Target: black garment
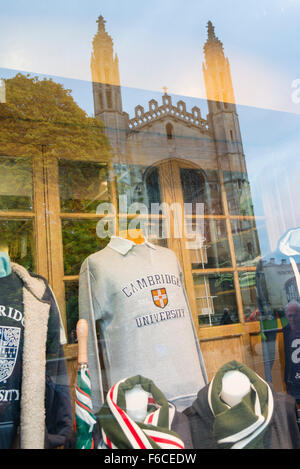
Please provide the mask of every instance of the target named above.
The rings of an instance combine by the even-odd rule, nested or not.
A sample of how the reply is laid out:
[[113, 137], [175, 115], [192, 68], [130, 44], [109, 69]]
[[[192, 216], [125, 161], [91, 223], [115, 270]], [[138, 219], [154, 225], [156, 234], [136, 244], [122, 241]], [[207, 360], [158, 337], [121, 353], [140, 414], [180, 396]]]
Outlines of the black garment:
[[22, 369], [22, 358], [24, 334], [24, 324], [23, 317], [24, 309], [22, 295], [23, 284], [19, 277], [13, 271], [10, 275], [0, 278], [0, 449], [10, 448], [15, 440], [19, 424], [20, 408], [21, 383]]
[[[292, 396], [282, 393], [277, 393], [273, 391], [274, 405], [273, 415], [264, 435], [264, 449], [300, 449], [300, 434], [297, 422], [297, 409], [295, 400]], [[187, 408], [183, 413], [188, 417], [192, 435], [193, 444], [195, 449], [219, 449], [218, 444], [214, 437], [213, 430], [214, 420], [214, 416], [208, 404], [208, 392], [209, 384], [198, 393], [197, 398], [191, 407]]]
[[[17, 431], [20, 421], [20, 402], [22, 395], [22, 360], [24, 328], [23, 319], [24, 307], [23, 294], [24, 284], [17, 272], [13, 269], [12, 273], [8, 276], [0, 278], [0, 449], [9, 448], [13, 445], [18, 447], [19, 443], [16, 439]], [[46, 354], [46, 376], [45, 407], [46, 415], [45, 448], [52, 448], [64, 445], [72, 430], [72, 412], [66, 364], [60, 338], [61, 332], [60, 314], [53, 294], [46, 280], [42, 277], [28, 272], [28, 276], [41, 280], [46, 285], [42, 300], [50, 305], [47, 333]], [[10, 354], [15, 353], [16, 359], [11, 376], [5, 380], [3, 379], [9, 358], [9, 345], [11, 350]], [[4, 406], [3, 392], [16, 388], [19, 392], [18, 398]], [[14, 332], [14, 342], [8, 343], [6, 339], [3, 343], [3, 332], [6, 327], [11, 327], [10, 331]], [[15, 352], [18, 344], [18, 353]], [[12, 397], [15, 395], [10, 393]]]

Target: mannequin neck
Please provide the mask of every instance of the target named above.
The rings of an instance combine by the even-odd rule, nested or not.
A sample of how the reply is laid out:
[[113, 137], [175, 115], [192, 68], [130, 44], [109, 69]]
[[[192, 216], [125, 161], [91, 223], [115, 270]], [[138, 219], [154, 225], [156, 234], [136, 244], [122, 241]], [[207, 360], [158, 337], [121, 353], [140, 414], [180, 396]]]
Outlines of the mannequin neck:
[[11, 274], [11, 264], [10, 259], [8, 253], [1, 251], [0, 252], [0, 278], [5, 277]]
[[249, 393], [251, 388], [251, 384], [249, 378], [238, 370], [228, 371], [223, 377], [222, 382], [222, 390], [220, 396], [225, 403], [232, 407], [238, 404], [242, 401], [243, 397]]
[[130, 418], [131, 418], [135, 421], [142, 422], [147, 415], [148, 399], [149, 396], [147, 392], [143, 390], [140, 385], [136, 385], [133, 389], [125, 392], [126, 407], [126, 411]]
[[127, 229], [129, 230], [121, 231], [119, 234], [120, 237], [126, 239], [127, 239], [135, 243], [136, 244], [141, 244], [145, 242], [145, 238], [142, 230], [140, 229]]

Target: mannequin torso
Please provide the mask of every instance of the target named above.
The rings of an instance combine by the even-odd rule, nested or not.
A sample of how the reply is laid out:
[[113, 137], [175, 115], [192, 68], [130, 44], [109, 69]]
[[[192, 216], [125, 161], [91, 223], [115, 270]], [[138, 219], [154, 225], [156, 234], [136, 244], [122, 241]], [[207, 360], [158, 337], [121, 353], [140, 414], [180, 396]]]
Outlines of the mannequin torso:
[[[142, 388], [139, 384], [132, 389], [126, 392], [125, 395], [126, 403], [126, 407], [128, 415], [134, 420], [140, 422], [144, 420], [147, 414], [148, 398], [148, 393], [142, 389]], [[134, 242], [136, 244], [142, 244], [146, 241], [142, 231], [143, 230], [137, 229], [132, 230], [120, 231], [119, 236]]]

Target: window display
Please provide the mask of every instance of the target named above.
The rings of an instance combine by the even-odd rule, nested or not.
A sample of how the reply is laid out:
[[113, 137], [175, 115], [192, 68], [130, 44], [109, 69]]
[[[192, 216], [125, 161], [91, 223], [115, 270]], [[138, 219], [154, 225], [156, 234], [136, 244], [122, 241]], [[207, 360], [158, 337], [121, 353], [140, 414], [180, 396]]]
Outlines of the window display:
[[[235, 3], [225, 0], [178, 2], [152, 0], [153, 5], [113, 0], [100, 5], [94, 0], [72, 6], [66, 1], [41, 2], [16, 0], [4, 6], [6, 13], [0, 17], [4, 40], [0, 40], [0, 448], [152, 449], [299, 448], [300, 418], [300, 221], [297, 201], [299, 197], [299, 82], [296, 63], [299, 5], [296, 1], [274, 2], [267, 0]], [[282, 33], [278, 44], [278, 23]]]
[[163, 388], [167, 398], [181, 411], [191, 403], [200, 387], [206, 383], [206, 372], [202, 355], [194, 329], [185, 290], [181, 269], [174, 253], [169, 249], [152, 244], [145, 239], [141, 231], [134, 231], [131, 239], [113, 236], [106, 248], [90, 256], [83, 263], [79, 278], [79, 316], [87, 320], [90, 332], [88, 339], [88, 360], [91, 373], [93, 407], [96, 412], [102, 403], [104, 394], [99, 359], [99, 353], [96, 334], [96, 323], [100, 323], [101, 345], [109, 387], [128, 376], [143, 373]]

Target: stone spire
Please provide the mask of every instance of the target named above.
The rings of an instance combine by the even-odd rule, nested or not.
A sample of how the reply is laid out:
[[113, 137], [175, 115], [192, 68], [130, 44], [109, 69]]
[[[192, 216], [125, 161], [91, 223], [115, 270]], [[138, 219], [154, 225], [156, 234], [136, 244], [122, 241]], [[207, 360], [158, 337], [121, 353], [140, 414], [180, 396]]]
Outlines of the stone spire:
[[94, 103], [95, 117], [101, 114], [101, 118], [105, 123], [105, 125], [110, 126], [115, 125], [109, 122], [109, 117], [114, 113], [122, 113], [122, 105], [119, 70], [119, 62], [118, 57], [114, 50], [113, 40], [106, 30], [106, 22], [101, 14], [97, 20], [98, 27], [93, 39], [93, 44], [91, 56], [91, 70], [93, 86]]
[[215, 33], [215, 28], [212, 23], [211, 21], [208, 21], [207, 25], [208, 39], [210, 41], [214, 40], [216, 38]]
[[[225, 55], [222, 42], [218, 38], [215, 33], [215, 28], [210, 20], [207, 25], [207, 39], [204, 48], [204, 53], [205, 59], [203, 63], [203, 71], [209, 110], [208, 120], [210, 129], [212, 130], [216, 143], [218, 155], [233, 154], [237, 157], [237, 161], [244, 162], [238, 116], [236, 110], [229, 60]], [[232, 156], [230, 164], [235, 165], [235, 157]]]
[[120, 84], [119, 75], [118, 58], [116, 54], [114, 54], [113, 40], [106, 30], [105, 25], [106, 22], [101, 14], [97, 19], [98, 29], [93, 39], [93, 49], [91, 59], [92, 78], [93, 82], [100, 82], [119, 86]]
[[107, 32], [105, 26], [106, 21], [104, 19], [102, 15], [100, 15], [97, 20], [96, 23], [98, 23], [98, 28], [97, 32], [94, 36], [93, 41], [93, 47], [94, 55], [102, 54], [100, 52], [106, 50], [108, 55], [113, 55], [113, 42], [111, 37]]
[[211, 21], [208, 21], [207, 26], [207, 32], [208, 36], [204, 48], [205, 61], [203, 64], [203, 69], [206, 88], [207, 99], [211, 101], [230, 103], [234, 103], [234, 98], [232, 82], [229, 61], [225, 56], [222, 43], [216, 35], [215, 33], [215, 29]]
[[223, 54], [223, 45], [222, 43], [215, 34], [215, 28], [211, 21], [208, 21], [207, 26], [207, 36], [208, 34], [207, 40], [204, 46], [204, 51], [206, 56], [210, 51], [214, 50], [215, 52], [217, 51], [222, 54]]

